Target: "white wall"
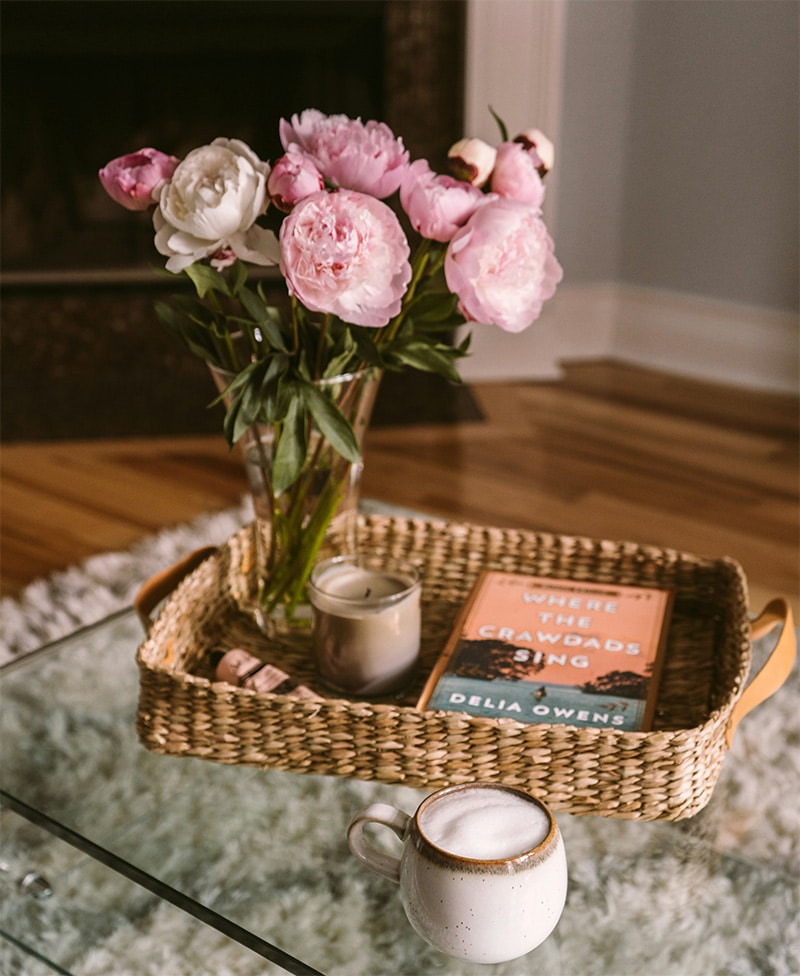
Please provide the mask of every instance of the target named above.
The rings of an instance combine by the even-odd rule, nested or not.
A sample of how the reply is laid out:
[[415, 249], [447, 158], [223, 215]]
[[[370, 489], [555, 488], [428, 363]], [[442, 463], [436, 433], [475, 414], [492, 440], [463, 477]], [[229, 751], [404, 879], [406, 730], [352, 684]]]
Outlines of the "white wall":
[[[501, 116], [512, 134], [536, 125], [558, 144], [560, 134], [562, 61], [566, 6], [558, 0], [467, 0], [467, 46], [465, 80], [465, 133], [496, 145], [500, 131], [490, 111], [490, 107]], [[555, 226], [557, 194], [554, 187], [545, 206], [549, 225]]]
[[798, 311], [798, 197], [800, 189], [799, 79], [798, 40], [800, 13], [797, 3], [773, 0], [676, 3], [659, 2], [636, 3], [620, 271], [623, 280], [636, 284], [683, 291], [747, 305]]
[[556, 169], [548, 178], [547, 218], [566, 277], [537, 324], [521, 335], [509, 336], [481, 326], [473, 330], [473, 355], [461, 371], [466, 379], [533, 378], [557, 376], [560, 362], [573, 358], [611, 357], [715, 381], [790, 392], [798, 389], [798, 22], [796, 5], [778, 0], [691, 0], [470, 0], [468, 11], [466, 117], [468, 133], [496, 141], [497, 129], [485, 105], [492, 104], [513, 130], [536, 124], [556, 140]]

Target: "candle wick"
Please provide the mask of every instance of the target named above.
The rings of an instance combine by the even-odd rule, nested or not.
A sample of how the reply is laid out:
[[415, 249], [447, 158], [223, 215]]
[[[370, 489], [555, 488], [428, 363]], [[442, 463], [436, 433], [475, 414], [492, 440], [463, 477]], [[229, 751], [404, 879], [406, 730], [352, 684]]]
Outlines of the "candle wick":
[[370, 596], [372, 591], [370, 586], [366, 588], [365, 597], [363, 598], [368, 599]]

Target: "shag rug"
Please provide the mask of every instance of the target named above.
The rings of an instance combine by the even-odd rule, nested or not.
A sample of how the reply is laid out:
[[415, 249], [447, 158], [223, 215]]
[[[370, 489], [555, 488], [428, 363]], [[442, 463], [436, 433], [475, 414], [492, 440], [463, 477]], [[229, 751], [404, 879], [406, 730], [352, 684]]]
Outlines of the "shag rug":
[[[798, 899], [800, 876], [800, 676], [796, 667], [784, 687], [741, 723], [711, 802], [698, 816], [679, 824], [681, 843], [675, 845], [673, 827], [605, 821], [601, 818], [561, 818], [571, 875], [568, 910], [553, 938], [526, 960], [483, 969], [505, 976], [537, 972], [537, 976], [588, 976], [613, 972], [618, 976], [798, 976], [800, 972], [800, 933]], [[199, 546], [222, 543], [252, 516], [248, 500], [241, 505], [149, 537], [127, 552], [105, 553], [29, 586], [18, 600], [4, 598], [0, 606], [0, 663], [5, 663], [130, 604], [143, 581]], [[74, 946], [74, 972], [112, 976], [236, 976], [283, 973], [279, 967], [239, 952], [211, 930], [195, 931], [184, 943], [174, 937], [176, 909], [163, 905], [151, 912], [147, 924], [132, 925], [108, 912], [106, 931], [83, 952]], [[368, 911], [364, 869], [355, 862], [337, 882], [338, 898], [311, 892], [308, 902], [279, 907], [308, 926], [296, 936], [312, 946], [323, 928], [336, 927], [329, 972], [338, 976], [425, 976], [432, 972], [461, 974], [482, 972], [481, 967], [460, 965], [433, 952], [411, 964], [392, 944], [386, 920], [397, 916], [399, 900], [393, 885], [379, 911]], [[608, 934], [619, 930], [619, 918], [629, 918], [631, 927], [645, 922], [650, 931], [662, 905], [665, 919], [676, 919], [675, 905], [682, 905], [680, 941], [693, 949], [676, 957], [671, 948], [675, 932], [663, 931], [661, 939], [634, 950]], [[325, 810], [325, 778], [296, 776], [287, 799], [303, 823], [307, 843], [313, 843], [315, 823], [308, 809]], [[0, 971], [24, 975], [51, 972], [0, 939]], [[780, 912], [742, 911], [774, 896], [774, 871], [780, 876]], [[653, 850], [661, 845], [657, 866], [636, 854], [644, 830], [651, 831]], [[371, 800], [375, 784], [351, 783], [353, 809]], [[718, 853], [731, 855], [722, 873], [707, 872], [707, 861]], [[248, 775], [244, 775], [233, 802], [247, 803]], [[757, 643], [755, 668], [769, 651], [770, 637]], [[401, 789], [410, 812], [423, 793]], [[731, 947], [721, 968], [717, 940]], [[75, 941], [75, 932], [49, 933], [49, 937]], [[766, 865], [764, 872], [747, 867], [742, 860]], [[601, 905], [595, 892], [600, 883], [606, 895]], [[708, 912], [716, 920], [712, 933], [707, 930]]]

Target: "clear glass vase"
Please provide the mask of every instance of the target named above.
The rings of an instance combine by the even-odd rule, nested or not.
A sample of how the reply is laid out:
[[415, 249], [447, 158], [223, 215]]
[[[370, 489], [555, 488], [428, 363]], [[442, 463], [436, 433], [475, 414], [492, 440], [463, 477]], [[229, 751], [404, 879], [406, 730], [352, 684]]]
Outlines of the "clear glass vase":
[[[252, 615], [263, 632], [272, 637], [288, 636], [311, 629], [311, 614], [307, 585], [311, 571], [318, 560], [358, 552], [357, 516], [363, 457], [352, 463], [340, 455], [314, 425], [309, 432], [308, 451], [299, 476], [287, 490], [275, 493], [271, 476], [272, 462], [280, 434], [279, 427], [255, 423], [249, 428], [240, 442], [254, 509], [255, 586], [251, 587], [244, 610]], [[317, 382], [317, 387], [351, 422], [360, 450], [369, 423], [381, 376], [380, 370], [370, 368]], [[211, 372], [218, 389], [223, 392], [234, 378], [232, 374], [212, 368]]]

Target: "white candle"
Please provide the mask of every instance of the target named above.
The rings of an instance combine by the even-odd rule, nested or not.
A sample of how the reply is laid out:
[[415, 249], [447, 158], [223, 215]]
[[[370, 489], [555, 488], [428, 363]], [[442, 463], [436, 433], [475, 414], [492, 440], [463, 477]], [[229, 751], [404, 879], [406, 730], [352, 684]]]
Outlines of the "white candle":
[[314, 611], [314, 645], [319, 671], [324, 681], [336, 690], [358, 695], [377, 695], [396, 690], [410, 679], [419, 654], [421, 621], [419, 574], [413, 566], [403, 563], [384, 561], [369, 557], [337, 557], [318, 564], [312, 573], [309, 590]]

